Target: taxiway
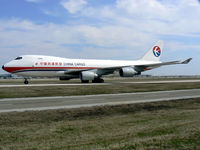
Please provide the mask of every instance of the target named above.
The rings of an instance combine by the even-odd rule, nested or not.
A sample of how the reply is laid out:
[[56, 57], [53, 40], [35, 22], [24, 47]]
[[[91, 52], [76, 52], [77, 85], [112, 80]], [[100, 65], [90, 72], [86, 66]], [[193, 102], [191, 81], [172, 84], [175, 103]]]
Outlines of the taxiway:
[[111, 94], [94, 95], [76, 96], [68, 96], [46, 97], [42, 97], [20, 98], [14, 98], [0, 99], [0, 113], [7, 112], [19, 111], [19, 112], [23, 111], [36, 110], [60, 109], [65, 108], [71, 108], [88, 107], [92, 106], [109, 105], [126, 104], [131, 103], [135, 103], [154, 102], [159, 101], [176, 100], [183, 99], [196, 98], [200, 98], [200, 89], [192, 89], [188, 90], [177, 90], [167, 91], [145, 92], [133, 93]]

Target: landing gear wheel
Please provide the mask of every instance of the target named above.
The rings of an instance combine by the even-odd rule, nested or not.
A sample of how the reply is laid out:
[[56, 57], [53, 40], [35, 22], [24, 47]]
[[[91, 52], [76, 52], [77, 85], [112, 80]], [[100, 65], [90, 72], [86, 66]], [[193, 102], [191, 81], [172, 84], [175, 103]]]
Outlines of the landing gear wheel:
[[100, 83], [104, 83], [104, 80], [102, 79], [101, 78]]
[[92, 80], [92, 83], [104, 83], [104, 80], [100, 78], [94, 78], [96, 79]]
[[29, 83], [27, 79], [25, 79], [24, 84], [28, 84]]
[[89, 83], [89, 80], [81, 80], [82, 83]]

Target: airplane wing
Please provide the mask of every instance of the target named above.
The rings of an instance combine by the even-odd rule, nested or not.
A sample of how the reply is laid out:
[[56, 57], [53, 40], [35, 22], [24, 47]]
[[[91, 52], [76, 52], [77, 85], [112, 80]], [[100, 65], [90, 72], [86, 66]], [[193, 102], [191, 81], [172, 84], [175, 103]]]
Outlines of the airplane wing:
[[161, 62], [150, 64], [133, 65], [125, 66], [116, 66], [112, 67], [96, 68], [88, 69], [72, 70], [68, 70], [63, 73], [68, 74], [76, 75], [83, 71], [93, 71], [97, 73], [99, 75], [104, 75], [112, 73], [115, 71], [120, 70], [122, 68], [127, 67], [131, 67], [135, 69], [136, 71], [140, 72], [144, 71], [149, 70], [160, 67], [161, 66], [167, 65], [180, 64], [185, 64], [189, 63], [192, 59], [193, 58], [189, 58], [183, 61], [175, 61], [165, 62]]
[[142, 71], [149, 70], [162, 66], [166, 65], [181, 64], [185, 64], [189, 63], [192, 59], [193, 58], [189, 58], [183, 61], [175, 61], [165, 62], [161, 62], [150, 64], [135, 65], [127, 66], [118, 66], [112, 67], [100, 68], [100, 70], [118, 70], [125, 67], [133, 67], [138, 68], [135, 70], [140, 70]]
[[161, 66], [167, 65], [182, 64], [188, 64], [192, 59], [193, 58], [189, 58], [183, 61], [177, 61], [163, 62], [153, 64], [139, 65], [134, 66], [140, 70], [145, 71], [145, 70], [149, 70], [160, 67]]

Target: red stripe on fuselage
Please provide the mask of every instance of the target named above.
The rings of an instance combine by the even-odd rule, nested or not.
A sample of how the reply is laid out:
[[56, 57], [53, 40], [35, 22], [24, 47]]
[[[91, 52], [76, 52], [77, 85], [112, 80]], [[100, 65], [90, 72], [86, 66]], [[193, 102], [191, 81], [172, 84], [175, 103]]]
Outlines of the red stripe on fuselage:
[[62, 70], [67, 69], [98, 69], [95, 67], [4, 67], [4, 71], [5, 70], [8, 72], [13, 73], [11, 72], [16, 72], [24, 70], [30, 70], [30, 71], [34, 69], [34, 70], [37, 69], [42, 69], [47, 70], [45, 69], [51, 70], [55, 70], [55, 71], [59, 69], [64, 69]]

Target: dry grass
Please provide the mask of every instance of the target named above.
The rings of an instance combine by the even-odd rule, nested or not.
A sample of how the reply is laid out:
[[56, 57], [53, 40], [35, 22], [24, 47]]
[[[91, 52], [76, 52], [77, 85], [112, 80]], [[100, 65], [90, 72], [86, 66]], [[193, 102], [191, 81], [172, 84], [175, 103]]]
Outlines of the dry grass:
[[[8, 113], [0, 114], [0, 149], [34, 149], [74, 149], [78, 150], [82, 149], [86, 150], [103, 149], [116, 150], [149, 149], [147, 150], [174, 149], [200, 149], [200, 99], [192, 99], [190, 100], [184, 100], [165, 102], [111, 106], [85, 108], [66, 110], [55, 110], [14, 113]], [[24, 97], [43, 96], [76, 95], [98, 94], [132, 92], [182, 89], [200, 88], [200, 83], [178, 83], [156, 84], [116, 84], [118, 83], [110, 85], [92, 86], [61, 86], [37, 87], [0, 88], [0, 98], [11, 97]], [[37, 81], [33, 84], [42, 83], [57, 83], [60, 81], [48, 80]], [[13, 82], [3, 80], [5, 83], [0, 82], [2, 84], [9, 84]], [[20, 80], [16, 80], [15, 80], [18, 85]], [[74, 80], [71, 82], [78, 82], [78, 80]]]
[[31, 112], [11, 113], [0, 114], [0, 149], [71, 149], [78, 149], [76, 150], [84, 149], [88, 150], [101, 149], [122, 150], [143, 149], [150, 149], [154, 150], [159, 149], [200, 149], [200, 99], [192, 99], [188, 100], [184, 100], [164, 102], [159, 102], [153, 103], [112, 106], [85, 108], [66, 110], [55, 110]]

